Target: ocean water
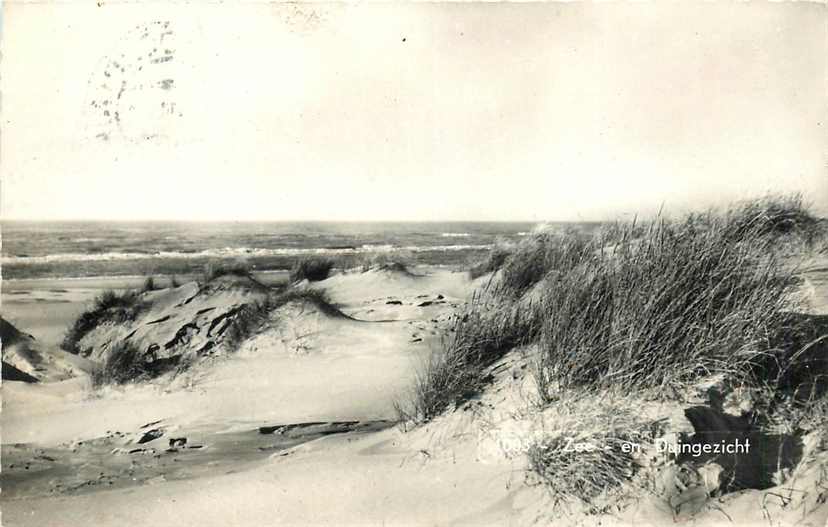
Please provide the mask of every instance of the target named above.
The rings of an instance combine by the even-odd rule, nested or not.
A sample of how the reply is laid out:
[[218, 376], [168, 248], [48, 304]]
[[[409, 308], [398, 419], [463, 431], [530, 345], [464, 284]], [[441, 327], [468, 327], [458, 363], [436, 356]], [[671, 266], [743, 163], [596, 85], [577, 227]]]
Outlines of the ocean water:
[[502, 222], [432, 222], [428, 223], [290, 222], [33, 222], [11, 221], [2, 223], [2, 273], [4, 279], [29, 278], [138, 275], [149, 274], [185, 274], [199, 272], [209, 262], [230, 262], [243, 261], [258, 271], [289, 269], [296, 259], [311, 254], [329, 254], [334, 256], [358, 258], [366, 254], [397, 252], [416, 263], [436, 265], [461, 265], [480, 259], [497, 240], [515, 241], [532, 231], [534, 224]]

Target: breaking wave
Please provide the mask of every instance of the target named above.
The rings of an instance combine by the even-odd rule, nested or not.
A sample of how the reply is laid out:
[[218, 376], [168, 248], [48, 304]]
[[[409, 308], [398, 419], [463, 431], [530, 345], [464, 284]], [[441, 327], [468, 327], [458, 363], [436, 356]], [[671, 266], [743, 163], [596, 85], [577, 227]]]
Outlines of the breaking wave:
[[3, 265], [12, 264], [36, 264], [66, 262], [114, 261], [125, 260], [160, 259], [234, 258], [247, 257], [296, 256], [319, 254], [342, 255], [381, 252], [404, 251], [415, 253], [427, 252], [481, 250], [491, 249], [492, 245], [488, 244], [464, 245], [410, 246], [375, 245], [363, 245], [359, 247], [313, 248], [223, 248], [189, 252], [173, 251], [145, 252], [112, 252], [88, 254], [80, 253], [67, 253], [36, 256], [5, 256], [0, 259]]

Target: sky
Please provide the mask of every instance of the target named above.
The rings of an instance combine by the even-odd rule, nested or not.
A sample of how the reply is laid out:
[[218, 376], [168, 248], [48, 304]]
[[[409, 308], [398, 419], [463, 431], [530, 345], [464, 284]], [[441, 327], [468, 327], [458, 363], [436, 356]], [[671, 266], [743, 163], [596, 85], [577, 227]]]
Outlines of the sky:
[[802, 192], [820, 213], [828, 215], [828, 165], [826, 161], [826, 6], [812, 3], [748, 3], [340, 4], [87, 2], [3, 3], [0, 168], [4, 219], [349, 220], [602, 220], [627, 215], [707, 207], [772, 192]]

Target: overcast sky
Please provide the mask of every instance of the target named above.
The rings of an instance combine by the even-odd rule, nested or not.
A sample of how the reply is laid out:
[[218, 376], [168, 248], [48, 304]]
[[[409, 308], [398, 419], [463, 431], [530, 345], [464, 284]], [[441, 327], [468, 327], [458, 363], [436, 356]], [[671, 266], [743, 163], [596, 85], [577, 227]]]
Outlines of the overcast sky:
[[826, 162], [826, 6], [802, 3], [596, 4], [579, 3], [366, 5], [122, 3], [78, 1], [59, 4], [6, 2], [3, 7], [2, 117], [2, 205], [4, 218], [252, 220], [581, 220], [611, 218], [619, 214], [703, 206], [772, 191], [800, 191], [828, 215], [828, 166]]

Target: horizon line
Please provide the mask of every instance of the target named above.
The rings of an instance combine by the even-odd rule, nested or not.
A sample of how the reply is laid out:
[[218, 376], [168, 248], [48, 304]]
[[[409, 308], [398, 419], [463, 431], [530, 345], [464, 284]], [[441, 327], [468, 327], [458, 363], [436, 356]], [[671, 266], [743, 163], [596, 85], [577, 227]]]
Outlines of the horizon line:
[[[536, 224], [543, 223], [600, 223], [614, 220], [582, 220], [578, 219], [564, 220], [553, 219], [543, 220], [534, 219], [530, 220], [491, 220], [483, 219], [479, 220], [441, 219], [434, 220], [394, 219], [364, 220], [350, 219], [342, 220], [328, 219], [324, 220], [320, 219], [174, 219], [164, 218], [142, 219], [75, 218], [0, 218], [0, 223], [7, 222], [36, 222], [40, 223], [59, 222], [89, 223], [94, 222], [135, 223], [141, 222], [150, 223], [436, 223], [532, 223]], [[630, 215], [632, 213], [625, 213], [618, 216]]]

